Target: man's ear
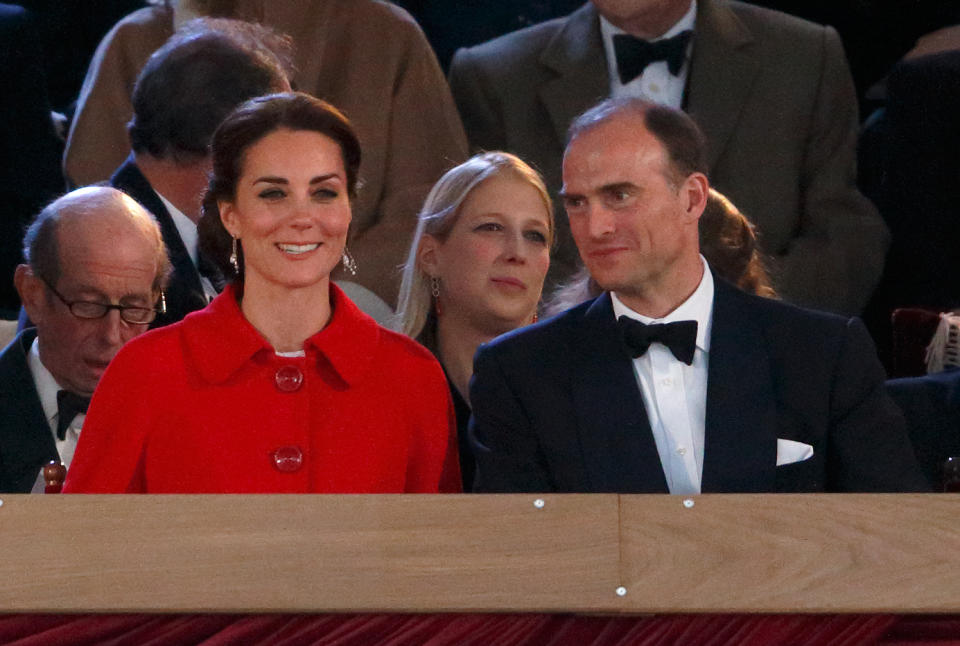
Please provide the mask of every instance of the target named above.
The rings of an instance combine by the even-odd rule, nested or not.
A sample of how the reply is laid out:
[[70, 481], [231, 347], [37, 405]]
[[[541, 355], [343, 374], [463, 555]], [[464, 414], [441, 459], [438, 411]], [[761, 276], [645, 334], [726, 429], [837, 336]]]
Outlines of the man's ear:
[[432, 277], [438, 275], [439, 266], [438, 251], [441, 244], [439, 240], [430, 234], [424, 234], [421, 238], [417, 253], [416, 259], [417, 265], [422, 272]]
[[47, 296], [45, 286], [40, 278], [35, 275], [29, 265], [21, 264], [16, 267], [14, 278], [14, 284], [27, 315], [34, 324], [39, 324], [42, 320], [46, 310]]
[[686, 214], [694, 220], [698, 221], [706, 206], [709, 193], [709, 182], [704, 174], [698, 172], [694, 172], [685, 179], [681, 189], [681, 196], [685, 201], [685, 205]]

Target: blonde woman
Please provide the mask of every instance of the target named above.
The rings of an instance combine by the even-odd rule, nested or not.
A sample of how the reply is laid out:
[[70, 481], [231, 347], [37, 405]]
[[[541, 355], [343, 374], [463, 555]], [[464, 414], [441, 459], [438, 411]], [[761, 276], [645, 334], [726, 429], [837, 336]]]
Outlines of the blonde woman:
[[447, 172], [431, 190], [420, 214], [415, 236], [404, 268], [395, 329], [423, 343], [439, 360], [447, 375], [456, 412], [464, 490], [469, 490], [473, 480], [474, 462], [465, 433], [470, 413], [468, 391], [473, 356], [478, 346], [497, 336], [535, 321], [550, 259], [550, 250], [554, 237], [551, 200], [539, 174], [516, 156], [498, 151], [479, 154]]

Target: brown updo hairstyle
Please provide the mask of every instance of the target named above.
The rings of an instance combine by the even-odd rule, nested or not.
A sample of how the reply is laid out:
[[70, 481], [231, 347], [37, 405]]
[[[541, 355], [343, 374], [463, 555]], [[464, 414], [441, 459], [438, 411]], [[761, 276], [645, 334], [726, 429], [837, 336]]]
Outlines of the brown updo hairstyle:
[[345, 169], [348, 195], [351, 199], [355, 197], [361, 156], [359, 140], [349, 120], [333, 105], [304, 93], [291, 92], [264, 96], [247, 101], [231, 113], [216, 130], [211, 143], [212, 171], [207, 189], [202, 202], [202, 213], [198, 226], [199, 250], [222, 271], [225, 277], [239, 284], [243, 282], [243, 265], [242, 242], [238, 243], [239, 272], [235, 271], [229, 260], [233, 240], [222, 223], [218, 203], [235, 201], [238, 182], [243, 172], [247, 151], [267, 135], [277, 130], [310, 131], [325, 135], [339, 145]]

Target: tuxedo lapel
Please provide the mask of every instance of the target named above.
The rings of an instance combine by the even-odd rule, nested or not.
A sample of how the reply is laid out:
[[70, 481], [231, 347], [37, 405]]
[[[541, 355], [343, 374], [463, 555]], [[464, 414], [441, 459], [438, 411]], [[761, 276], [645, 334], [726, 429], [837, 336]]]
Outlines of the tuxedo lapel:
[[198, 271], [191, 258], [172, 217], [146, 178], [136, 165], [132, 155], [119, 168], [111, 178], [111, 185], [131, 196], [153, 214], [160, 228], [172, 267], [172, 273], [167, 291], [167, 314], [159, 316], [150, 327], [157, 327], [171, 323], [181, 319], [189, 312], [205, 307], [207, 302]]
[[713, 170], [735, 127], [761, 65], [752, 46], [753, 38], [749, 30], [729, 8], [713, 0], [701, 0], [698, 4], [694, 46], [685, 105], [685, 109], [698, 123], [708, 139], [708, 169]]
[[564, 26], [553, 38], [541, 54], [540, 62], [557, 75], [539, 87], [539, 96], [551, 119], [561, 151], [564, 147], [568, 127], [575, 117], [609, 95], [609, 81], [599, 24], [599, 18], [592, 4], [588, 3], [569, 16]]
[[577, 427], [589, 482], [586, 490], [590, 492], [651, 493], [667, 492], [667, 484], [629, 355], [623, 345], [616, 325], [609, 293], [604, 293], [586, 310], [582, 325], [578, 326], [568, 348], [573, 378], [572, 394], [577, 415]]
[[27, 353], [36, 335], [35, 329], [28, 329], [17, 336], [0, 357], [0, 381], [5, 385], [0, 394], [0, 492], [29, 493], [42, 466], [58, 456], [55, 443], [40, 402], [32, 376], [27, 363]]
[[763, 331], [751, 315], [748, 297], [720, 279], [715, 279], [716, 286], [709, 357], [702, 492], [762, 492], [775, 490], [776, 436], [776, 415], [773, 378]]

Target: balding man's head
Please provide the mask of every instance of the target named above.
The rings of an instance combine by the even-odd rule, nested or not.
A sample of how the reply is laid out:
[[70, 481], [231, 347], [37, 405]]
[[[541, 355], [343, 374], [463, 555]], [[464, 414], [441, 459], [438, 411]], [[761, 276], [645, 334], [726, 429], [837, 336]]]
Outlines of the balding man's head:
[[133, 199], [114, 189], [105, 187], [87, 187], [67, 194], [46, 207], [29, 228], [23, 244], [27, 263], [18, 267], [14, 280], [28, 314], [37, 327], [41, 360], [62, 388], [83, 394], [91, 393], [107, 364], [126, 341], [144, 331], [149, 322], [169, 272], [169, 262], [158, 226], [150, 214]]

